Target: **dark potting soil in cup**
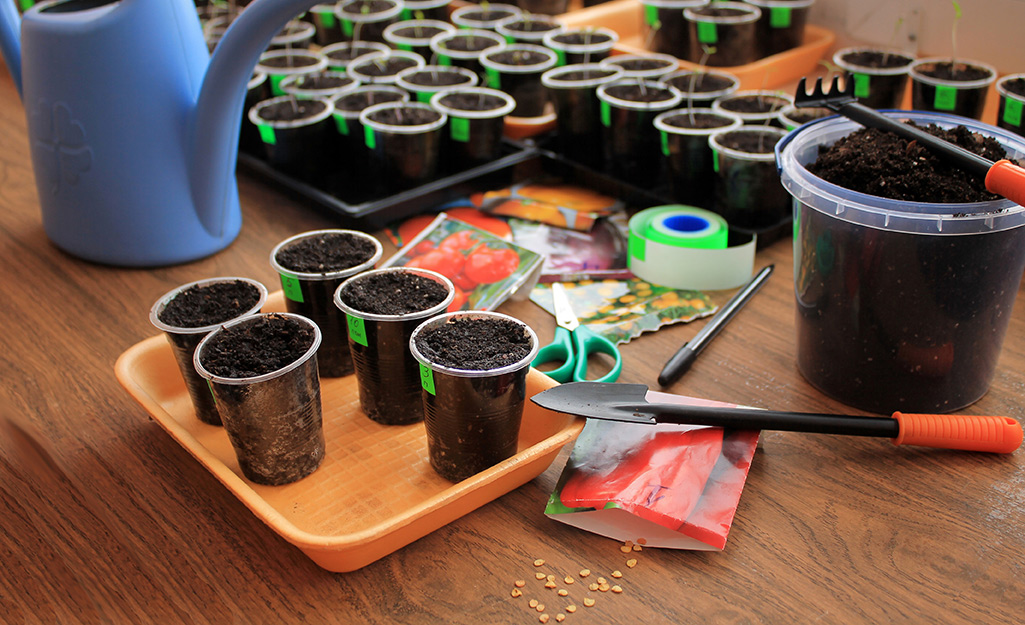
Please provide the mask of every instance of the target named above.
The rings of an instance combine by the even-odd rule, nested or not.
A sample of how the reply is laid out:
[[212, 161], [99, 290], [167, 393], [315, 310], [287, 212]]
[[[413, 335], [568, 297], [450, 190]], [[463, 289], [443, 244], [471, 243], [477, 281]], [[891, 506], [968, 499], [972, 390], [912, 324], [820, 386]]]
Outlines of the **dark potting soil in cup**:
[[424, 356], [432, 361], [450, 368], [469, 370], [487, 370], [500, 368], [518, 362], [527, 356], [532, 348], [532, 344], [520, 325], [501, 319], [458, 318], [450, 322], [419, 334], [417, 347]]
[[358, 61], [352, 66], [354, 71], [367, 76], [376, 77], [382, 77], [393, 76], [408, 68], [416, 66], [416, 61], [407, 57], [395, 56], [390, 56], [384, 59], [378, 58], [365, 61]]
[[367, 313], [381, 315], [401, 315], [426, 310], [441, 303], [447, 297], [448, 291], [442, 283], [436, 280], [412, 273], [402, 272], [381, 272], [366, 276], [347, 285], [341, 293], [342, 300], [351, 308]]
[[[814, 385], [847, 404], [873, 412], [951, 412], [974, 402], [986, 392], [993, 374], [1025, 262], [1020, 229], [954, 236], [915, 234], [866, 227], [838, 228], [836, 219], [816, 210], [801, 210], [797, 226], [798, 245], [815, 252], [804, 255], [812, 264], [798, 268], [796, 282], [799, 321], [798, 362], [802, 374]], [[842, 146], [822, 150], [809, 170], [854, 190], [878, 196], [896, 186], [908, 200], [962, 202], [991, 199], [981, 180], [955, 182], [965, 194], [959, 199], [950, 187], [963, 173], [889, 133], [855, 131]], [[973, 136], [962, 128], [948, 133], [926, 129], [995, 160], [1002, 156], [991, 151], [995, 141]], [[874, 171], [868, 180], [848, 173]], [[845, 255], [836, 250], [856, 250]]]
[[341, 63], [347, 63], [360, 56], [375, 52], [380, 52], [381, 50], [375, 47], [369, 46], [360, 46], [358, 42], [354, 42], [350, 47], [332, 50], [326, 53], [330, 65], [330, 61], [335, 61]]
[[483, 28], [485, 24], [496, 22], [505, 18], [512, 17], [516, 13], [507, 9], [497, 9], [483, 8], [478, 11], [468, 11], [460, 14], [461, 17], [469, 21], [477, 23]]
[[696, 113], [692, 115], [686, 113], [682, 113], [665, 120], [670, 125], [682, 128], [701, 129], [718, 128], [730, 125], [733, 120], [727, 117], [719, 115], [706, 113]]
[[403, 99], [399, 92], [389, 91], [368, 90], [366, 91], [353, 92], [335, 100], [335, 109], [352, 112], [358, 112], [372, 105], [396, 101]]
[[172, 326], [187, 328], [196, 328], [212, 325], [230, 320], [251, 309], [259, 301], [260, 293], [253, 285], [241, 280], [223, 282], [194, 286], [181, 292], [164, 307], [158, 314], [160, 321]]
[[293, 121], [312, 117], [322, 112], [328, 104], [315, 99], [291, 99], [269, 104], [261, 109], [260, 116], [266, 121]]
[[412, 126], [428, 124], [439, 119], [440, 113], [430, 110], [420, 108], [406, 107], [401, 108], [393, 108], [370, 113], [374, 121], [395, 126]]
[[[943, 91], [939, 91], [937, 85], [927, 83], [921, 80], [912, 80], [912, 101], [914, 107], [929, 110], [939, 110], [966, 117], [979, 119], [982, 113], [989, 86], [955, 87], [946, 87], [954, 92], [955, 97], [941, 106]], [[962, 63], [954, 64], [950, 62], [923, 63], [917, 67], [917, 73], [944, 81], [971, 83], [985, 79], [993, 75], [984, 68]]]
[[606, 93], [617, 98], [633, 102], [660, 102], [672, 99], [673, 95], [671, 91], [664, 89], [653, 89], [649, 87], [645, 88], [635, 84], [623, 84], [611, 86], [606, 89]]
[[[755, 23], [717, 23], [713, 22], [715, 30], [715, 42], [706, 42], [701, 39], [701, 25], [697, 25], [697, 34], [689, 30], [690, 46], [687, 60], [698, 63], [704, 58], [704, 64], [710, 66], [740, 66], [754, 61], [757, 54], [755, 46]], [[714, 8], [714, 4], [708, 6], [688, 10], [700, 16], [716, 18], [721, 17], [731, 18], [748, 15], [752, 12], [734, 8]], [[706, 55], [703, 45], [714, 47], [714, 52]]]
[[720, 106], [725, 110], [742, 114], [761, 114], [770, 113], [778, 111], [788, 104], [785, 100], [768, 96], [747, 95], [741, 96], [731, 97], [720, 102]]
[[773, 152], [775, 145], [775, 141], [767, 141], [764, 134], [757, 132], [739, 129], [720, 139], [720, 142], [725, 146], [742, 152], [754, 154], [767, 154]]
[[953, 63], [949, 62], [938, 63], [920, 66], [918, 70], [921, 74], [942, 80], [958, 82], [970, 82], [984, 79], [991, 75], [986, 69], [968, 64], [958, 63], [955, 68]]
[[852, 65], [869, 68], [878, 69], [887, 69], [907, 66], [914, 61], [912, 58], [903, 55], [878, 51], [868, 51], [860, 50], [846, 54], [842, 57], [844, 61]]
[[455, 35], [450, 38], [445, 39], [443, 47], [450, 50], [464, 52], [476, 52], [500, 45], [500, 43], [487, 37], [476, 36], [472, 35]]
[[505, 105], [505, 100], [496, 96], [488, 94], [454, 93], [445, 96], [441, 99], [441, 103], [448, 107], [459, 110], [470, 111], [486, 111], [496, 109]]
[[1025, 97], [1025, 78], [1014, 78], [1016, 79], [1009, 80], [1002, 83], [1005, 89], [1011, 93], [1020, 96]]
[[608, 43], [611, 39], [609, 35], [602, 33], [591, 33], [573, 32], [555, 36], [554, 39], [559, 43], [567, 45], [599, 45]]
[[259, 64], [266, 67], [292, 69], [316, 65], [319, 61], [315, 56], [311, 56], [310, 53], [305, 52], [301, 54], [285, 54], [261, 58]]
[[317, 73], [300, 75], [295, 81], [294, 87], [300, 90], [313, 91], [317, 91], [335, 89], [339, 89], [355, 82], [352, 78], [335, 74]]
[[545, 62], [549, 57], [543, 53], [526, 50], [514, 50], [491, 54], [489, 58], [500, 64], [516, 66], [529, 66]]
[[274, 372], [296, 361], [308, 351], [314, 342], [315, 332], [307, 326], [297, 324], [290, 318], [270, 314], [253, 322], [225, 328], [210, 340], [203, 349], [202, 362], [207, 371], [219, 377], [230, 378], [247, 378]]
[[827, 108], [812, 107], [810, 108], [801, 108], [795, 109], [786, 113], [786, 117], [797, 125], [801, 125], [808, 122], [835, 114], [835, 112]]
[[403, 78], [406, 82], [417, 85], [432, 87], [438, 87], [464, 84], [468, 82], [468, 76], [454, 71], [436, 70], [427, 70], [412, 73], [404, 76]]
[[432, 37], [440, 33], [445, 31], [440, 27], [428, 25], [419, 25], [415, 26], [408, 26], [395, 29], [392, 34], [400, 38], [414, 40], [428, 40]]
[[299, 239], [277, 251], [276, 260], [281, 266], [299, 273], [326, 273], [343, 270], [358, 266], [372, 257], [377, 249], [371, 242], [363, 238], [341, 233], [325, 233]]
[[532, 19], [524, 19], [504, 24], [504, 28], [511, 31], [529, 33], [538, 33], [547, 32], [559, 28], [559, 23], [550, 20]]
[[649, 59], [629, 59], [616, 63], [625, 69], [623, 70], [636, 72], [641, 71], [649, 71], [653, 70], [664, 69], [668, 64], [664, 61]]
[[706, 93], [720, 91], [727, 89], [733, 85], [734, 81], [724, 76], [704, 73], [691, 73], [684, 75], [678, 75], [664, 81], [666, 83], [677, 88], [682, 92]]

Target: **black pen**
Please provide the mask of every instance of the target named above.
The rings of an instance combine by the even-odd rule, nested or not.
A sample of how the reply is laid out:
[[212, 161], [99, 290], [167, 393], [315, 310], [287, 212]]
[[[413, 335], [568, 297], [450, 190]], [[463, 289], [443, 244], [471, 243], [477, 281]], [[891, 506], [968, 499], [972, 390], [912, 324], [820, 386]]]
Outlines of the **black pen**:
[[760, 271], [714, 315], [707, 325], [698, 332], [693, 339], [684, 344], [665, 365], [658, 377], [658, 383], [664, 387], [673, 383], [692, 365], [697, 356], [712, 338], [716, 336], [726, 324], [747, 302], [763, 285], [774, 269], [774, 265], [768, 265]]

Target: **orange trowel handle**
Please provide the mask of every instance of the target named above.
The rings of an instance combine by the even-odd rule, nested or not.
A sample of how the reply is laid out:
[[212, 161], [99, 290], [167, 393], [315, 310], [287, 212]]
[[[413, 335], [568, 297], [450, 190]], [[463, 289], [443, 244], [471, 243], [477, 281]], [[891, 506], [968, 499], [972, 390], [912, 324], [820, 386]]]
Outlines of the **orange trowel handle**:
[[1011, 417], [960, 415], [910, 414], [895, 412], [892, 417], [898, 421], [900, 430], [897, 438], [892, 439], [895, 445], [913, 445], [962, 450], [1001, 453], [1011, 453], [1021, 446], [1023, 439], [1022, 425]]
[[985, 179], [985, 186], [990, 191], [1011, 200], [1020, 205], [1025, 205], [1025, 169], [1005, 159], [997, 162], [988, 170]]

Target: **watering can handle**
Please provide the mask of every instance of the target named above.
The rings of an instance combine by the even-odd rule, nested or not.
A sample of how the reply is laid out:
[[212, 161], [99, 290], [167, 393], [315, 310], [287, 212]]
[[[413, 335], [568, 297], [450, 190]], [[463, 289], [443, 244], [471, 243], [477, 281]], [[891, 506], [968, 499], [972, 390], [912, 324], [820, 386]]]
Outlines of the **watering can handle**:
[[0, 3], [0, 49], [15, 84], [20, 96], [22, 87], [21, 72], [20, 18], [14, 2], [7, 0]]

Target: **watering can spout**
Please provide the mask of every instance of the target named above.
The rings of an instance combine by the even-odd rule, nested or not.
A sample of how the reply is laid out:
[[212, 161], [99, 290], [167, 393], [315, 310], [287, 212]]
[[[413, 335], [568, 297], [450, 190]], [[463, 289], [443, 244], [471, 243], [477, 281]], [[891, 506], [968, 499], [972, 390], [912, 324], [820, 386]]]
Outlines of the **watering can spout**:
[[15, 85], [20, 95], [22, 90], [21, 79], [20, 19], [14, 3], [7, 0], [7, 2], [0, 2], [0, 50], [4, 58]]

